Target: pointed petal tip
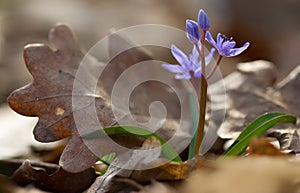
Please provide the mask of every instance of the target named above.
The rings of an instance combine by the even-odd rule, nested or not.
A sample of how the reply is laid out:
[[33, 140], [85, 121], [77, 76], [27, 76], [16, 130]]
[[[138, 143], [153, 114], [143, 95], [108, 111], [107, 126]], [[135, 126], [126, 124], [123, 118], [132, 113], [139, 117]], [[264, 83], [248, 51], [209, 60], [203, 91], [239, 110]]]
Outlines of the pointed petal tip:
[[251, 45], [249, 44], [251, 43], [247, 42], [242, 46], [247, 48]]
[[233, 57], [238, 55], [245, 51], [249, 46], [251, 44], [248, 42], [246, 42], [243, 46], [239, 48], [235, 48], [230, 51], [228, 55], [225, 56], [227, 57]]
[[213, 38], [210, 32], [208, 30], [206, 33], [206, 37], [205, 38], [209, 44], [213, 45], [212, 46], [217, 48], [217, 43]]

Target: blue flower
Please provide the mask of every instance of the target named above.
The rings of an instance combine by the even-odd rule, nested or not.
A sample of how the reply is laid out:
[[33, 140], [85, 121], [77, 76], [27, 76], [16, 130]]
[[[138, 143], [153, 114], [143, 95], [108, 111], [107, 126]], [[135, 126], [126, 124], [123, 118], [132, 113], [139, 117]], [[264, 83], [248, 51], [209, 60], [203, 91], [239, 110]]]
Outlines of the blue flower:
[[212, 46], [216, 48], [220, 56], [231, 57], [236, 56], [243, 52], [243, 51], [247, 49], [250, 44], [249, 42], [246, 42], [242, 47], [238, 48], [233, 48], [236, 46], [236, 42], [231, 38], [226, 37], [226, 36], [219, 33], [217, 36], [217, 44], [215, 41], [212, 37], [209, 31], [207, 31], [206, 35], [206, 39]]
[[192, 44], [196, 44], [199, 40], [200, 38], [200, 34], [199, 30], [198, 23], [192, 20], [186, 20], [186, 31], [187, 37]]
[[[174, 45], [173, 46], [172, 44], [171, 49], [172, 54], [178, 62], [180, 64], [162, 64], [162, 67], [167, 70], [176, 74], [175, 78], [178, 79], [191, 79], [191, 72], [195, 78], [200, 78], [201, 76], [201, 61], [199, 61], [199, 54], [196, 48], [196, 46], [194, 46], [192, 51], [189, 55], [189, 57], [188, 57], [179, 49]], [[206, 65], [210, 63], [213, 57], [213, 55], [215, 51], [214, 47], [210, 52], [205, 58], [205, 61]]]
[[210, 22], [207, 15], [204, 11], [204, 10], [201, 9], [198, 14], [198, 22], [201, 30], [202, 29], [203, 31], [207, 31], [210, 27]]

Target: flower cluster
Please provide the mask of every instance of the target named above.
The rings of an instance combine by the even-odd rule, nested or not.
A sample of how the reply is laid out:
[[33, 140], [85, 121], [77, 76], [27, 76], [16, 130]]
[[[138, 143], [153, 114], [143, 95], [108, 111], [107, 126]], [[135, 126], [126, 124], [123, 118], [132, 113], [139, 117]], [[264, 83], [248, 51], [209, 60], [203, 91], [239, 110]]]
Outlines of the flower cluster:
[[[192, 79], [191, 72], [195, 78], [200, 78], [202, 74], [203, 66], [204, 64], [204, 67], [210, 63], [213, 57], [216, 48], [220, 58], [215, 65], [216, 68], [221, 61], [221, 57], [232, 57], [238, 55], [248, 48], [250, 42], [246, 42], [243, 46], [239, 48], [235, 48], [236, 42], [231, 38], [229, 38], [224, 35], [220, 33], [217, 36], [217, 42], [213, 39], [211, 33], [208, 31], [210, 27], [210, 22], [206, 13], [201, 9], [198, 15], [198, 22], [191, 20], [186, 20], [186, 32], [188, 40], [194, 45], [192, 52], [190, 53], [188, 57], [179, 49], [174, 45], [171, 46], [171, 51], [173, 55], [179, 64], [180, 65], [168, 64], [162, 64], [162, 67], [171, 72], [176, 73], [175, 79]], [[201, 41], [201, 37], [200, 30], [202, 31], [203, 39], [213, 46], [208, 55], [204, 59], [204, 45], [203, 47], [204, 41]], [[205, 78], [209, 78], [212, 73], [214, 72], [215, 68], [213, 68], [214, 70]]]
[[[177, 73], [175, 77], [177, 79], [190, 79], [191, 77], [190, 71], [191, 72], [193, 72], [193, 76], [196, 78], [200, 78], [201, 76], [201, 61], [199, 61], [199, 54], [197, 50], [197, 46], [195, 44], [192, 51], [189, 55], [189, 57], [188, 57], [179, 49], [174, 45], [172, 45], [171, 48], [172, 55], [173, 55], [180, 65], [168, 64], [162, 64], [162, 67], [171, 72], [176, 73]], [[211, 49], [210, 53], [205, 57], [205, 61], [206, 65], [210, 63], [213, 57], [215, 50], [216, 49]]]

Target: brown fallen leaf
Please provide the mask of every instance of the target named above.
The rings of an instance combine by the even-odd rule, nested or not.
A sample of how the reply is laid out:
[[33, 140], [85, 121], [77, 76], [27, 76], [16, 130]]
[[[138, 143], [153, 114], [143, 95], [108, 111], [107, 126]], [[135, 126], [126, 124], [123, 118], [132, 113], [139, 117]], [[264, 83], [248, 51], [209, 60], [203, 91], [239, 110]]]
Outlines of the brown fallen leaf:
[[[72, 106], [72, 97], [73, 83], [76, 71], [84, 55], [73, 34], [67, 26], [63, 25], [58, 25], [50, 31], [49, 36], [50, 41], [55, 46], [57, 50], [51, 50], [48, 46], [40, 44], [32, 44], [25, 47], [24, 54], [25, 63], [28, 69], [34, 78], [33, 82], [26, 86], [15, 91], [8, 97], [8, 101], [11, 108], [22, 115], [31, 116], [38, 116], [39, 120], [34, 129], [34, 135], [37, 140], [43, 142], [55, 141], [67, 137], [72, 136], [71, 141], [80, 141], [81, 143], [77, 144], [81, 152], [78, 156], [85, 155], [84, 159], [78, 157], [68, 145], [61, 158], [61, 164], [67, 170], [75, 172], [79, 172], [91, 166], [98, 158], [78, 139], [78, 135], [71, 134], [76, 133], [76, 127], [73, 116], [75, 116]], [[105, 126], [109, 126], [113, 121], [110, 108], [101, 94], [105, 92], [99, 91], [95, 105], [100, 109], [106, 113], [100, 113], [99, 118]], [[90, 96], [88, 95], [80, 95], [86, 106], [75, 111], [75, 113], [80, 113], [80, 110], [84, 111], [91, 105], [90, 100]], [[76, 167], [69, 165], [68, 161], [71, 156], [80, 164]], [[87, 89], [83, 84], [83, 89]], [[73, 154], [68, 156], [68, 153]]]
[[0, 175], [0, 192], [3, 193], [48, 193], [48, 192], [40, 190], [34, 187], [28, 187], [24, 188], [20, 187], [17, 185], [11, 180], [6, 176], [2, 175]]
[[300, 66], [299, 64], [296, 68], [291, 71], [285, 79], [278, 83], [276, 89], [277, 93], [276, 98], [281, 101], [288, 107], [289, 111], [299, 117], [300, 117], [300, 110], [299, 112], [300, 104], [298, 98], [300, 93], [299, 89], [300, 85]]
[[[226, 103], [227, 107], [226, 112], [226, 116], [220, 127], [218, 133], [221, 138], [228, 139], [236, 138], [245, 127], [252, 121], [260, 115], [267, 112], [275, 111], [293, 114], [299, 117], [299, 101], [296, 99], [299, 94], [299, 88], [300, 66], [296, 67], [285, 79], [278, 83], [275, 82], [277, 73], [275, 67], [271, 63], [259, 60], [247, 63], [242, 63], [238, 65], [238, 71], [231, 74], [224, 78], [226, 89], [227, 100]], [[299, 129], [299, 124], [298, 122], [295, 128], [288, 125], [280, 125], [270, 129], [266, 133], [267, 136], [274, 137], [279, 141], [281, 149], [298, 153], [300, 140], [298, 135]]]
[[[76, 173], [82, 171], [91, 166], [101, 157], [112, 152], [123, 153], [127, 148], [120, 148], [120, 145], [129, 148], [141, 145], [143, 140], [140, 137], [116, 135], [110, 138], [82, 140], [81, 134], [91, 132], [101, 128], [99, 122], [101, 123], [102, 127], [108, 127], [118, 124], [113, 112], [108, 94], [110, 82], [105, 83], [109, 77], [99, 81], [97, 77], [104, 64], [88, 55], [82, 60], [85, 55], [71, 30], [65, 25], [58, 25], [53, 28], [49, 34], [50, 43], [54, 45], [55, 51], [48, 46], [41, 44], [32, 44], [25, 47], [24, 53], [24, 57], [26, 65], [33, 77], [33, 82], [22, 88], [15, 91], [8, 97], [8, 101], [11, 108], [22, 115], [31, 116], [38, 116], [39, 120], [34, 129], [34, 135], [37, 140], [43, 142], [50, 142], [69, 137], [69, 142], [64, 150], [60, 159], [60, 164], [65, 170]], [[143, 116], [148, 113], [148, 108], [144, 108], [154, 100], [163, 95], [161, 100], [166, 102], [166, 105], [173, 109], [173, 115], [169, 117], [176, 117], [178, 106], [167, 100], [171, 99], [178, 100], [171, 91], [171, 97], [163, 92], [170, 93], [169, 89], [160, 89], [160, 92], [155, 92], [151, 83], [148, 87], [141, 89], [135, 97], [135, 99], [140, 97], [139, 103], [131, 105], [132, 112], [139, 117]], [[148, 60], [150, 56], [140, 48], [133, 48], [115, 57], [109, 65], [115, 66], [115, 68], [107, 68], [118, 75], [123, 64], [125, 63], [127, 67], [139, 61]], [[179, 130], [179, 123], [174, 123], [168, 124], [168, 119], [157, 132], [163, 135], [164, 139], [169, 139], [174, 133]], [[77, 69], [83, 66], [84, 76], [77, 76]], [[119, 47], [112, 43], [110, 52], [118, 52]], [[190, 112], [186, 107], [183, 114], [188, 117]], [[179, 138], [179, 143], [184, 138], [188, 138], [191, 136], [182, 134], [183, 138]], [[128, 44], [121, 41], [121, 47]], [[173, 80], [173, 75], [168, 74], [169, 78]], [[112, 40], [116, 39], [120, 39], [112, 35]], [[75, 123], [75, 119], [84, 121]], [[74, 88], [75, 80], [78, 85]], [[123, 117], [125, 122], [128, 116]], [[115, 141], [116, 143], [111, 143], [111, 139]], [[159, 67], [160, 72], [165, 72]], [[184, 102], [188, 103], [190, 101], [186, 100]], [[183, 84], [179, 82], [175, 84]], [[147, 90], [146, 94], [143, 92]]]
[[285, 112], [289, 112], [285, 104], [269, 93], [275, 89], [273, 89], [276, 78], [277, 72], [273, 63], [261, 60], [245, 63], [240, 63], [238, 66], [238, 71], [231, 74], [224, 78], [224, 80], [226, 87], [226, 94], [227, 98], [226, 105], [226, 116], [219, 129], [218, 133], [221, 138], [236, 138], [238, 135], [249, 123], [262, 114], [272, 111]]
[[[73, 193], [78, 192], [78, 193], [83, 191], [89, 187], [92, 184], [96, 177], [94, 170], [91, 168], [79, 173], [73, 174], [75, 173], [70, 173], [65, 171], [57, 165], [53, 164], [43, 163], [36, 164], [36, 166], [31, 165], [30, 160], [25, 160], [22, 165], [18, 168], [10, 178], [19, 185], [24, 186], [33, 183], [43, 188], [43, 189], [58, 192], [68, 192]], [[56, 168], [56, 170], [52, 169]]]

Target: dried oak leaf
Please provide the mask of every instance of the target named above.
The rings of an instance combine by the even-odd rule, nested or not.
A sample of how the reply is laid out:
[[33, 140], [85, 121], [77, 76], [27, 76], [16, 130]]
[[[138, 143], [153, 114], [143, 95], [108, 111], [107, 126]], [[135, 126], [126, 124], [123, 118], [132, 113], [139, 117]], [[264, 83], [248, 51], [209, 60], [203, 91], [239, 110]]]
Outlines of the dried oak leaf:
[[[38, 116], [39, 120], [34, 129], [35, 138], [39, 141], [44, 142], [50, 142], [70, 137], [70, 141], [64, 150], [60, 159], [60, 164], [64, 170], [72, 172], [80, 172], [91, 166], [96, 162], [98, 158], [113, 151], [117, 153], [121, 153], [127, 149], [119, 146], [134, 147], [142, 145], [142, 139], [134, 136], [126, 136], [118, 135], [111, 137], [116, 143], [111, 143], [111, 139], [107, 138], [100, 139], [96, 138], [83, 141], [78, 131], [86, 133], [99, 129], [99, 121], [104, 128], [117, 124], [113, 113], [108, 95], [110, 82], [105, 76], [98, 80], [98, 76], [103, 68], [104, 64], [85, 54], [80, 48], [74, 35], [68, 27], [64, 25], [58, 25], [51, 30], [49, 34], [49, 40], [57, 50], [53, 50], [48, 46], [40, 44], [32, 44], [25, 47], [24, 53], [24, 57], [26, 65], [33, 77], [33, 82], [28, 85], [13, 92], [8, 98], [9, 106], [20, 114], [28, 116]], [[119, 54], [110, 62], [108, 66], [115, 65], [114, 69], [106, 68], [108, 74], [120, 73], [122, 69], [122, 64], [127, 67], [137, 62], [150, 59], [147, 53], [138, 47], [118, 53], [120, 47], [129, 45], [125, 41], [121, 42], [119, 46], [112, 41], [119, 39], [114, 36], [110, 41], [110, 52], [114, 52]], [[173, 135], [176, 130], [179, 129], [178, 124], [164, 124], [163, 131], [159, 130], [166, 139]], [[143, 116], [149, 112], [145, 113], [145, 102], [156, 100], [157, 96], [152, 97], [147, 95], [151, 99], [147, 100], [139, 100], [140, 103], [136, 106], [132, 107]], [[78, 76], [78, 68], [83, 67], [84, 76]], [[163, 94], [168, 89], [160, 89], [159, 95], [168, 96]], [[76, 118], [84, 121], [79, 123], [74, 121]], [[149, 87], [140, 90], [141, 92], [147, 90], [149, 91]], [[74, 87], [74, 80], [78, 85]], [[177, 114], [177, 109], [173, 111]], [[150, 89], [151, 93], [155, 93]], [[178, 98], [173, 97], [174, 100]]]
[[[109, 153], [116, 148], [105, 140], [93, 140], [88, 143], [89, 147], [84, 143], [78, 133], [78, 128], [83, 130], [92, 128], [97, 129], [98, 118], [104, 128], [111, 125], [115, 122], [110, 105], [106, 99], [106, 93], [99, 87], [97, 87], [96, 93], [91, 91], [91, 86], [96, 80], [93, 73], [97, 73], [97, 69], [101, 63], [93, 60], [86, 64], [86, 70], [90, 75], [84, 76], [82, 80], [77, 80], [83, 84], [79, 88], [78, 95], [75, 94], [78, 100], [74, 107], [72, 105], [73, 83], [76, 77], [76, 72], [84, 55], [71, 30], [65, 25], [58, 25], [51, 30], [49, 34], [49, 40], [55, 46], [56, 50], [53, 50], [48, 46], [41, 44], [31, 44], [25, 47], [24, 54], [24, 59], [27, 67], [34, 79], [32, 83], [13, 92], [8, 98], [8, 102], [11, 108], [22, 115], [31, 116], [38, 116], [39, 120], [34, 129], [34, 135], [37, 140], [43, 142], [49, 142], [58, 140], [72, 136], [60, 159], [60, 164], [66, 170], [72, 172], [80, 172], [93, 165], [99, 157], [94, 154], [89, 148], [90, 148], [99, 149], [103, 155]], [[74, 119], [75, 115], [86, 121], [84, 125], [75, 124]], [[96, 107], [97, 113], [96, 119], [89, 114], [90, 109]], [[116, 140], [125, 141], [120, 136]]]

